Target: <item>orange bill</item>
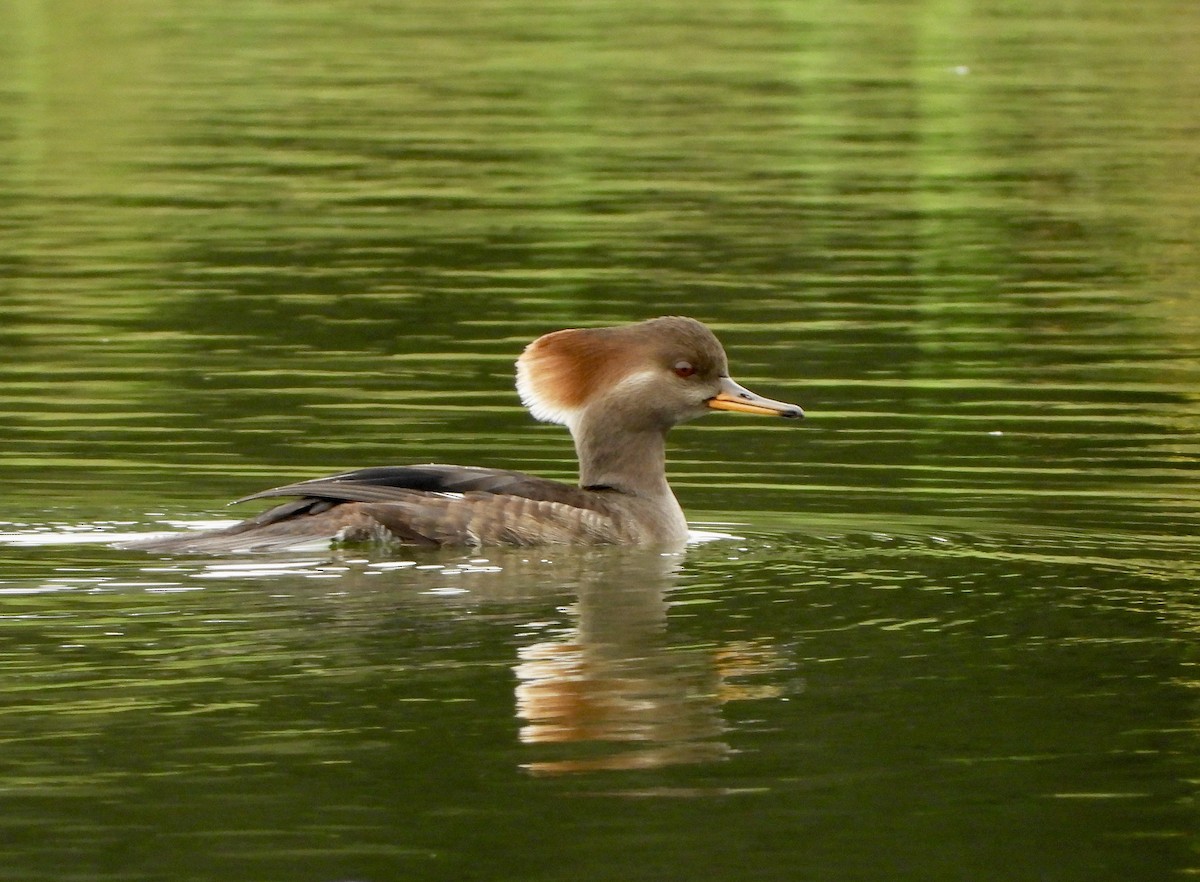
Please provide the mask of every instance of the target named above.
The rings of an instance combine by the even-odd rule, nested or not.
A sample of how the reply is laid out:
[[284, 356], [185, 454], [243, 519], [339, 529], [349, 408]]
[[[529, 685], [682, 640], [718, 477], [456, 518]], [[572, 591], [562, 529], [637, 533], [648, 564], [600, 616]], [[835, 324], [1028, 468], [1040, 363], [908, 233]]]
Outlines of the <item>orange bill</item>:
[[760, 415], [777, 416], [788, 418], [803, 418], [804, 411], [798, 406], [766, 398], [749, 391], [728, 377], [721, 377], [721, 391], [714, 397], [707, 401], [707, 406], [712, 409], [742, 412]]

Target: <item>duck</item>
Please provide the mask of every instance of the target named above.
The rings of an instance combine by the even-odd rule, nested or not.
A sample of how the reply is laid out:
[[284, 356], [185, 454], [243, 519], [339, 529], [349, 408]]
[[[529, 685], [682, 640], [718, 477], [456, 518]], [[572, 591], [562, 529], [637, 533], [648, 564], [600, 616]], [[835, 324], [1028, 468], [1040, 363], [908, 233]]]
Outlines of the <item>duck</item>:
[[688, 525], [666, 475], [666, 436], [674, 426], [719, 410], [796, 420], [805, 416], [801, 407], [755, 394], [731, 379], [726, 352], [713, 332], [699, 320], [682, 316], [664, 316], [626, 325], [562, 329], [540, 336], [526, 347], [516, 362], [516, 388], [522, 402], [535, 419], [565, 426], [573, 438], [580, 468], [577, 486], [506, 469], [438, 464], [372, 467], [283, 485], [252, 494], [230, 504], [281, 498], [288, 500], [229, 527], [145, 539], [128, 544], [146, 551], [198, 553], [270, 551], [317, 543], [348, 544], [381, 542], [406, 546], [457, 546], [620, 545], [679, 547], [688, 541]]

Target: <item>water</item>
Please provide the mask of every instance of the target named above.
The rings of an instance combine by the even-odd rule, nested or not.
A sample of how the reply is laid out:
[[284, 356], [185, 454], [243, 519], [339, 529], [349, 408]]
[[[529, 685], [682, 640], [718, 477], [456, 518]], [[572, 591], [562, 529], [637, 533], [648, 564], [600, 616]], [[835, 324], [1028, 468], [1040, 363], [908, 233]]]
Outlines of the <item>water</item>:
[[[969, 8], [947, 3], [411, 3], [396, 7], [348, 2], [320, 4], [9, 4], [0, 10], [0, 705], [1, 879], [814, 879], [1162, 880], [1198, 873], [1196, 813], [1200, 331], [1195, 102], [1199, 13], [1193, 3], [1002, 4]], [[560, 326], [625, 322], [663, 313], [695, 314], [718, 330], [741, 383], [809, 411], [804, 425], [717, 414], [671, 435], [671, 477], [698, 537], [681, 556], [632, 550], [318, 551], [244, 558], [168, 558], [112, 549], [118, 536], [238, 516], [223, 503], [261, 488], [356, 466], [433, 460], [514, 467], [571, 480], [574, 462], [563, 430], [531, 423], [512, 391], [512, 361], [529, 339]]]

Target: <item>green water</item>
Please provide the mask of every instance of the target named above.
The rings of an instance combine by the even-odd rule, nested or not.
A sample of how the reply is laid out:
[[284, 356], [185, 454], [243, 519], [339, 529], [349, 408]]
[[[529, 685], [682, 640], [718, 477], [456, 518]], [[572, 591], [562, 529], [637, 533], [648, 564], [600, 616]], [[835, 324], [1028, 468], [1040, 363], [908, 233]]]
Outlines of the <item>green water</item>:
[[[895, 880], [1164, 880], [1200, 874], [1198, 641], [1200, 360], [1199, 6], [1191, 2], [585, 2], [88, 3], [11, 0], [0, 13], [0, 880], [31, 880]], [[526, 341], [561, 326], [626, 322], [664, 313], [693, 314], [718, 331], [741, 383], [807, 409], [803, 425], [717, 414], [671, 435], [671, 479], [698, 536], [680, 556], [633, 550], [307, 553], [235, 558], [157, 557], [111, 548], [119, 536], [238, 517], [225, 502], [262, 488], [358, 466], [434, 461], [513, 467], [570, 481], [575, 464], [565, 431], [532, 423], [512, 389], [512, 362]]]

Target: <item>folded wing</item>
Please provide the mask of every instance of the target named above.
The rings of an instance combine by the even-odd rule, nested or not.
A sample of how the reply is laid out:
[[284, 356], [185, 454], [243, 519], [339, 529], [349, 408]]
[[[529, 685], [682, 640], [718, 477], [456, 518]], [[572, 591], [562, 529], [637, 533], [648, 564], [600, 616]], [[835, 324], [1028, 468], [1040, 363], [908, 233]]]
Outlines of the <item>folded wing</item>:
[[605, 506], [606, 492], [591, 491], [514, 471], [431, 464], [425, 465], [369, 468], [277, 487], [242, 498], [236, 502], [282, 497], [298, 497], [225, 529], [142, 541], [133, 545], [144, 550], [210, 552], [281, 549], [328, 540], [355, 542], [380, 541], [411, 545], [528, 545], [579, 542], [602, 544], [621, 541], [616, 523]]

